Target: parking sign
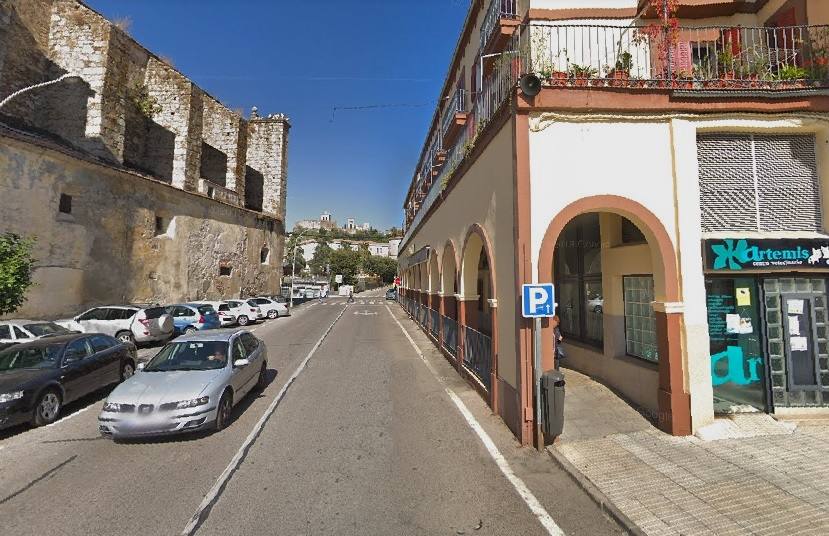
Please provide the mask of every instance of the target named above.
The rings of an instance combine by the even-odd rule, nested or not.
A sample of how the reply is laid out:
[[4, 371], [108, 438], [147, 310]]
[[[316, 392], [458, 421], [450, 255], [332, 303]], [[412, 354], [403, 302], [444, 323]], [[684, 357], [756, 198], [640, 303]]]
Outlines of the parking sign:
[[523, 296], [522, 303], [523, 317], [530, 318], [551, 317], [555, 315], [554, 284], [525, 284], [523, 287]]

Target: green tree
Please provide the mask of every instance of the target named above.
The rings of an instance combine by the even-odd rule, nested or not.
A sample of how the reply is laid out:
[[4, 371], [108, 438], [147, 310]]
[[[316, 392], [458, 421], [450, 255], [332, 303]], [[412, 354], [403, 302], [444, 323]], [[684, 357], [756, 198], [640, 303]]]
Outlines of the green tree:
[[291, 267], [294, 260], [294, 250], [296, 250], [296, 272], [299, 273], [306, 267], [307, 263], [306, 259], [304, 257], [304, 253], [303, 249], [297, 240], [297, 234], [292, 234], [289, 238], [286, 247], [286, 264]]
[[308, 265], [312, 273], [316, 275], [322, 275], [326, 274], [329, 265], [331, 261], [331, 256], [333, 252], [327, 241], [320, 241], [311, 260]]
[[32, 277], [35, 259], [31, 256], [35, 240], [24, 238], [12, 233], [0, 234], [0, 315], [14, 313], [26, 300], [26, 292], [33, 284]]
[[356, 284], [358, 275], [362, 268], [362, 258], [360, 253], [345, 247], [331, 252], [330, 259], [330, 267], [332, 275], [343, 275], [343, 284], [350, 285]]
[[396, 260], [386, 257], [372, 256], [367, 259], [364, 269], [367, 273], [378, 276], [383, 284], [389, 284], [393, 282], [397, 274], [398, 265]]

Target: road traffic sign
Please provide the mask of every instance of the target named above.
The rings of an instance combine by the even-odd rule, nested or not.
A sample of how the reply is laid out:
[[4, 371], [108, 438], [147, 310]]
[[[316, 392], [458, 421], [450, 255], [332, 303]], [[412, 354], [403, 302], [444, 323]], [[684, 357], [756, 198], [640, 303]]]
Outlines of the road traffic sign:
[[343, 282], [343, 275], [338, 275], [340, 274], [336, 275], [335, 276], [335, 283], [340, 284]]
[[532, 318], [551, 317], [555, 315], [554, 284], [523, 284], [522, 307], [523, 317], [528, 318]]

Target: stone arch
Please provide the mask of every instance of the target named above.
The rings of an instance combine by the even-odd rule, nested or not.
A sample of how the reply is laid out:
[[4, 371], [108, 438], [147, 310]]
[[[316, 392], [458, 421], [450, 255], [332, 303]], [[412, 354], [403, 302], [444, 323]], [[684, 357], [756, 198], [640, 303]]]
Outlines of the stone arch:
[[[581, 199], [569, 204], [554, 217], [549, 224], [542, 241], [538, 259], [538, 281], [542, 283], [554, 283], [553, 263], [555, 247], [559, 237], [567, 224], [577, 216], [588, 213], [611, 213], [623, 216], [635, 224], [645, 237], [651, 252], [654, 282], [655, 310], [658, 349], [660, 356], [659, 365], [658, 419], [661, 429], [676, 435], [687, 435], [691, 433], [690, 398], [685, 389], [684, 367], [681, 343], [681, 315], [675, 312], [673, 305], [681, 301], [677, 256], [670, 236], [656, 215], [642, 205], [630, 199], [612, 195], [601, 195]], [[553, 365], [553, 327], [545, 321], [542, 329], [543, 369], [550, 369]]]
[[432, 296], [440, 291], [441, 273], [437, 252], [432, 249], [430, 255], [428, 263], [429, 284], [428, 291]]
[[495, 269], [491, 243], [484, 229], [479, 224], [473, 224], [467, 232], [461, 254], [460, 283], [459, 287], [461, 294], [465, 297], [477, 295], [477, 276], [476, 272], [482, 253], [486, 258], [486, 262], [490, 270], [492, 295], [495, 296]]

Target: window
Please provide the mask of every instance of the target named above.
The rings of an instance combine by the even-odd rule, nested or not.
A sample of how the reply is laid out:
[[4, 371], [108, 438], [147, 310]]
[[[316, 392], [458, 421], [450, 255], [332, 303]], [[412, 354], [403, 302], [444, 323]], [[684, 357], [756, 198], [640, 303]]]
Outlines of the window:
[[136, 310], [130, 309], [110, 308], [107, 316], [107, 320], [127, 320], [131, 318], [136, 314]]
[[267, 246], [263, 246], [260, 252], [260, 263], [263, 264], [268, 264], [269, 260], [269, 250]]
[[263, 305], [267, 305], [271, 303], [270, 302], [268, 299], [262, 298], [258, 298], [254, 300], [257, 304]]
[[248, 353], [240, 337], [238, 337], [234, 340], [233, 345], [232, 360], [235, 361], [241, 359], [247, 359]]
[[31, 337], [26, 333], [16, 326], [14, 326], [13, 329], [15, 335], [17, 339], [27, 339]]
[[658, 362], [658, 351], [656, 337], [655, 316], [651, 305], [654, 299], [654, 281], [651, 275], [645, 276], [624, 276], [623, 281], [625, 324], [626, 353], [654, 363]]
[[219, 311], [224, 312], [228, 312], [230, 311], [230, 307], [227, 303], [223, 303], [219, 305], [218, 310]]
[[11, 331], [10, 326], [6, 325], [0, 325], [0, 339], [11, 339]]
[[77, 319], [81, 321], [96, 320], [105, 320], [107, 316], [108, 309], [102, 308], [95, 308], [85, 313]]
[[71, 214], [72, 210], [72, 195], [62, 194], [61, 193], [59, 201], [59, 213]]
[[113, 347], [118, 342], [106, 336], [99, 335], [91, 337], [91, 342], [92, 348], [94, 352], [101, 352], [109, 349]]
[[80, 339], [75, 341], [74, 341], [67, 346], [64, 356], [64, 360], [66, 363], [78, 361], [83, 359], [92, 354], [91, 349], [88, 345], [87, 339]]
[[219, 275], [222, 276], [230, 276], [232, 272], [232, 268], [229, 266], [220, 266], [219, 271]]
[[197, 310], [200, 314], [205, 315], [215, 314], [215, 310], [212, 305], [202, 305], [197, 307]]
[[154, 232], [155, 236], [166, 234], [167, 229], [167, 225], [165, 219], [161, 216], [155, 216], [155, 230]]
[[555, 270], [557, 281], [557, 298], [559, 305], [557, 310], [561, 320], [560, 327], [562, 332], [567, 338], [602, 347], [603, 343], [603, 301], [601, 251], [601, 243], [598, 214], [587, 214], [574, 218], [563, 230], [555, 251]]
[[247, 351], [248, 355], [250, 355], [257, 349], [259, 345], [259, 341], [256, 337], [249, 333], [243, 333], [240, 337]]

